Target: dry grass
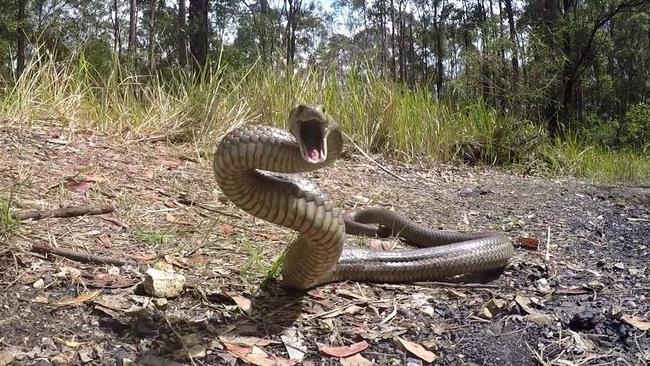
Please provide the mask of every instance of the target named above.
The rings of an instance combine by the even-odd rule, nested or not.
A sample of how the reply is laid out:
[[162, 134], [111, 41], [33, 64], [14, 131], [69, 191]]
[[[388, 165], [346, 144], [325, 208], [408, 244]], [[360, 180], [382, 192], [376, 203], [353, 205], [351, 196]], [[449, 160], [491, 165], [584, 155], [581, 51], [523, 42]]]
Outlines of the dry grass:
[[37, 53], [13, 87], [0, 92], [0, 115], [10, 116], [26, 123], [50, 120], [62, 121], [71, 135], [86, 127], [104, 131], [116, 132], [130, 141], [155, 136], [178, 142], [192, 142], [195, 158], [208, 157], [214, 145], [227, 130], [246, 123], [266, 123], [282, 127], [289, 108], [297, 103], [306, 101], [323, 103], [352, 139], [365, 151], [401, 159], [446, 162], [452, 161], [523, 167], [560, 174], [566, 173], [607, 181], [641, 182], [650, 179], [650, 162], [635, 153], [615, 153], [574, 143], [548, 144], [543, 130], [530, 121], [518, 120], [501, 115], [479, 101], [469, 105], [455, 105], [437, 102], [427, 90], [410, 90], [362, 71], [353, 70], [344, 75], [328, 70], [311, 70], [289, 75], [282, 72], [269, 72], [256, 67], [241, 71], [233, 71], [217, 62], [215, 67], [197, 76], [182, 70], [170, 75], [134, 75], [115, 60], [108, 73], [98, 71], [80, 54], [63, 61], [55, 61], [49, 54]]

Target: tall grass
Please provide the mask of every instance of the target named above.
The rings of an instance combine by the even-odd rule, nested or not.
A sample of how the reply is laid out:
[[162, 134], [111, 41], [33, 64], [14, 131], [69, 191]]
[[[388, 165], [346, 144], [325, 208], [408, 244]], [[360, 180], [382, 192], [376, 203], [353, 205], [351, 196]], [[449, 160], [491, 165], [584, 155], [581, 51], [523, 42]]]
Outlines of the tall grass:
[[[648, 163], [639, 159], [625, 172], [612, 169], [599, 173], [598, 159], [606, 155], [605, 151], [589, 150], [583, 154], [572, 154], [568, 147], [549, 145], [543, 131], [530, 121], [522, 121], [500, 115], [481, 101], [467, 105], [437, 102], [426, 89], [411, 90], [356, 68], [344, 74], [331, 70], [310, 70], [297, 73], [271, 72], [256, 66], [246, 70], [230, 70], [218, 61], [199, 75], [183, 70], [164, 75], [135, 75], [115, 58], [107, 71], [98, 71], [80, 53], [58, 63], [49, 54], [37, 53], [17, 82], [1, 94], [0, 114], [19, 118], [27, 122], [52, 119], [61, 121], [72, 128], [87, 127], [124, 133], [127, 138], [161, 133], [173, 140], [191, 141], [208, 149], [230, 128], [246, 123], [266, 123], [282, 127], [290, 107], [301, 102], [317, 102], [323, 104], [353, 140], [366, 151], [406, 159], [419, 159], [508, 165], [533, 163], [541, 155], [554, 172], [599, 177], [599, 174], [633, 181], [650, 177], [647, 171]], [[631, 154], [615, 158], [630, 162], [637, 158]]]

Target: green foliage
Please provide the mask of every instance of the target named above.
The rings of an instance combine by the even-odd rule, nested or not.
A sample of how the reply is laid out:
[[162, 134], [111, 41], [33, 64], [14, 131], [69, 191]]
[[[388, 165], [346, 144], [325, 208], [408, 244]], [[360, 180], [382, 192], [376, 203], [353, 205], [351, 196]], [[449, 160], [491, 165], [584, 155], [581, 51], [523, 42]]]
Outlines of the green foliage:
[[[342, 73], [332, 69], [308, 70], [289, 75], [283, 72], [269, 72], [259, 65], [248, 69], [232, 70], [217, 62], [197, 76], [182, 70], [172, 74], [157, 74], [147, 78], [128, 72], [115, 56], [111, 64], [111, 73], [103, 74], [85, 56], [72, 54], [64, 63], [46, 55], [29, 63], [25, 72], [0, 104], [0, 113], [26, 117], [27, 121], [56, 118], [72, 126], [86, 126], [135, 134], [148, 133], [165, 134], [176, 141], [192, 141], [204, 151], [212, 151], [214, 143], [229, 129], [245, 123], [266, 123], [283, 127], [288, 109], [298, 103], [308, 101], [323, 103], [355, 144], [366, 151], [406, 159], [424, 159], [498, 165], [530, 165], [543, 156], [555, 172], [597, 177], [595, 159], [600, 154], [610, 154], [601, 149], [589, 149], [574, 136], [553, 145], [548, 143], [544, 130], [532, 122], [499, 113], [480, 99], [475, 102], [438, 102], [425, 88], [410, 89], [398, 83], [365, 71], [361, 66]], [[622, 169], [624, 164], [614, 165], [605, 176], [621, 174], [622, 179], [635, 180], [643, 177], [644, 163], [640, 160], [631, 164], [630, 169], [641, 169], [639, 174]], [[647, 126], [647, 104], [639, 104], [629, 115], [629, 126]], [[638, 139], [646, 138], [647, 130], [635, 127], [625, 130]], [[611, 160], [636, 159], [633, 153], [612, 156]]]
[[642, 102], [628, 109], [625, 116], [626, 121], [625, 124], [624, 140], [625, 144], [631, 146], [644, 152], [650, 152], [650, 102]]
[[20, 222], [13, 217], [11, 213], [12, 196], [7, 200], [0, 198], [0, 239], [4, 238], [18, 229]]
[[158, 246], [166, 244], [170, 234], [168, 233], [156, 231], [137, 230], [133, 232], [135, 237], [139, 241]]
[[576, 135], [570, 135], [566, 139], [558, 140], [552, 145], [545, 146], [543, 153], [548, 166], [554, 174], [572, 175], [586, 178], [601, 182], [612, 182], [646, 184], [650, 181], [650, 161], [647, 157], [634, 152], [616, 151], [610, 151], [604, 148], [581, 143]]

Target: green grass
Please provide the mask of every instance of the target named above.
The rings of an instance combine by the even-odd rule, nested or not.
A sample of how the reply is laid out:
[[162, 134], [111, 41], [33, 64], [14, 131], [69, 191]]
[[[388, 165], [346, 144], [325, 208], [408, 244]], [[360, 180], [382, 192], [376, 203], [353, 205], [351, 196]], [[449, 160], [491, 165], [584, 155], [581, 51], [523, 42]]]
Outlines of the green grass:
[[607, 183], [623, 182], [630, 183], [650, 183], [650, 158], [634, 152], [624, 151], [610, 151], [602, 147], [586, 146], [578, 141], [575, 136], [570, 136], [563, 141], [557, 141], [553, 144], [545, 147], [543, 154], [547, 161], [547, 165], [554, 174], [563, 175], [569, 175], [581, 177], [598, 182]]
[[10, 210], [12, 198], [11, 197], [7, 200], [0, 198], [0, 239], [5, 238], [18, 229], [20, 222], [13, 217]]
[[140, 241], [143, 242], [158, 246], [165, 245], [171, 235], [171, 234], [163, 232], [157, 231], [135, 230], [134, 233], [135, 238]]
[[600, 180], [632, 182], [649, 181], [649, 161], [636, 153], [618, 153], [582, 146], [574, 142], [550, 145], [542, 129], [532, 122], [501, 115], [481, 101], [463, 105], [437, 102], [428, 90], [410, 90], [369, 73], [353, 69], [344, 75], [331, 70], [313, 70], [290, 75], [280, 72], [269, 72], [255, 66], [243, 71], [230, 70], [218, 61], [213, 68], [198, 76], [182, 71], [164, 75], [134, 75], [114, 60], [109, 72], [98, 73], [81, 55], [74, 55], [68, 60], [57, 62], [48, 55], [38, 52], [18, 81], [9, 89], [0, 92], [0, 115], [17, 118], [28, 122], [53, 119], [61, 121], [73, 131], [81, 127], [118, 132], [128, 139], [153, 134], [164, 134], [174, 141], [194, 142], [197, 151], [208, 154], [223, 134], [232, 127], [251, 122], [267, 123], [282, 127], [290, 107], [300, 102], [318, 102], [323, 104], [358, 146], [366, 151], [402, 159], [421, 159], [443, 162], [455, 161], [506, 166], [523, 166], [543, 162], [544, 168], [556, 174], [571, 174]]

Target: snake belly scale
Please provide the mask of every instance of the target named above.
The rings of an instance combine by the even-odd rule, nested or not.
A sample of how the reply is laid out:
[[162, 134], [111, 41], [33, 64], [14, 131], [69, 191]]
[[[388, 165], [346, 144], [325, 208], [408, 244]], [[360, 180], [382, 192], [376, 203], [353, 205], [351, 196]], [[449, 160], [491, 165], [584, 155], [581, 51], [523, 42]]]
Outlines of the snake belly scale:
[[[339, 127], [321, 106], [301, 104], [291, 110], [288, 120], [289, 131], [265, 125], [250, 125], [237, 128], [226, 134], [217, 147], [213, 162], [215, 178], [223, 194], [238, 207], [256, 217], [297, 231], [299, 235], [286, 252], [282, 268], [282, 283], [287, 287], [303, 290], [334, 281], [348, 280], [364, 282], [405, 282], [433, 280], [503, 268], [515, 250], [507, 237], [497, 233], [465, 233], [436, 230], [414, 223], [399, 213], [386, 209], [372, 208], [344, 213], [311, 181], [289, 174], [314, 171], [332, 163], [343, 149], [343, 137]], [[344, 247], [345, 234], [373, 236], [394, 235], [419, 248], [395, 251], [381, 251]]]

